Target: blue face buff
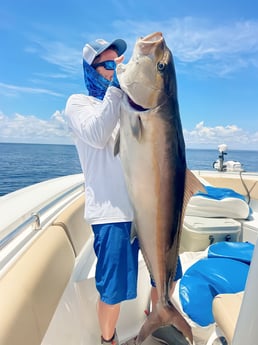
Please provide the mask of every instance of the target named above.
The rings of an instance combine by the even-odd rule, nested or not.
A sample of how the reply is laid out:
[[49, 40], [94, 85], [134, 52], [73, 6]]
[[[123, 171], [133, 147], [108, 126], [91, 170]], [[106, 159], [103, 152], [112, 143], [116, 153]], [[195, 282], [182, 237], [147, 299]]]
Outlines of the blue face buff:
[[93, 96], [101, 100], [103, 99], [107, 89], [110, 83], [110, 81], [106, 79], [102, 76], [90, 65], [84, 60], [83, 61], [84, 79], [86, 87], [88, 90], [90, 96]]

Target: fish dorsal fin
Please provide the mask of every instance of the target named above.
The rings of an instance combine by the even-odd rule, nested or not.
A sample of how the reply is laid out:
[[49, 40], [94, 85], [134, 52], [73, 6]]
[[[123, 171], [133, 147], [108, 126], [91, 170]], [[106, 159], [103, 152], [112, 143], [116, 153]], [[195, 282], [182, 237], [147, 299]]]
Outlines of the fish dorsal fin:
[[116, 156], [120, 151], [120, 132], [119, 130], [115, 139], [114, 150], [114, 156]]
[[184, 211], [189, 201], [193, 194], [194, 194], [198, 191], [203, 191], [201, 192], [207, 193], [207, 192], [204, 186], [194, 174], [188, 169], [186, 169], [185, 189], [184, 198], [183, 209]]

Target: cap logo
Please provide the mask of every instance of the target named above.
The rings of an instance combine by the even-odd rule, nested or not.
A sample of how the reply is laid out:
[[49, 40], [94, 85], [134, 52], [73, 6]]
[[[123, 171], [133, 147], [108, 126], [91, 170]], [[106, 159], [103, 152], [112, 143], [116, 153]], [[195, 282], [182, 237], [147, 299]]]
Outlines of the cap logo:
[[106, 45], [108, 42], [102, 39], [98, 39], [95, 41], [101, 45]]

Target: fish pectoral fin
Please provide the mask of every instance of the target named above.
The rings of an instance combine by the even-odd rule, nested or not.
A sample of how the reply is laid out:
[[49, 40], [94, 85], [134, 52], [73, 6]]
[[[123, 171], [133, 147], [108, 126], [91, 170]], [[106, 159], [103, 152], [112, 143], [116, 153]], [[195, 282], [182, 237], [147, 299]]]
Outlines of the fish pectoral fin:
[[120, 132], [119, 130], [115, 139], [114, 150], [114, 156], [116, 156], [120, 151]]
[[185, 209], [189, 201], [193, 194], [194, 194], [198, 191], [203, 191], [201, 192], [207, 193], [205, 187], [193, 173], [188, 169], [186, 171], [185, 187], [184, 202], [183, 206], [183, 210]]
[[141, 140], [143, 128], [141, 117], [139, 115], [137, 116], [132, 116], [130, 119], [132, 133], [135, 138], [139, 141]]
[[132, 244], [134, 241], [137, 237], [137, 233], [135, 224], [132, 222], [131, 228], [130, 241]]

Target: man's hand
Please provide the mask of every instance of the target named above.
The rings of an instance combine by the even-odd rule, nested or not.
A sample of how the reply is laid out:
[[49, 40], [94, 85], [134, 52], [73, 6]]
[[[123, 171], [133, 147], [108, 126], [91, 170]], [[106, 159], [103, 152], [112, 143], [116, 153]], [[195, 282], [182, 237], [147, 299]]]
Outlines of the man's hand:
[[[117, 78], [116, 70], [114, 70], [113, 78], [112, 79], [110, 83], [110, 86], [114, 86], [115, 87], [120, 88], [120, 86], [119, 82]], [[124, 55], [122, 55], [113, 60], [117, 63], [116, 64], [122, 63], [122, 62], [124, 59]]]
[[113, 60], [117, 63], [116, 64], [122, 63], [124, 59], [124, 55], [122, 55], [118, 57]]

